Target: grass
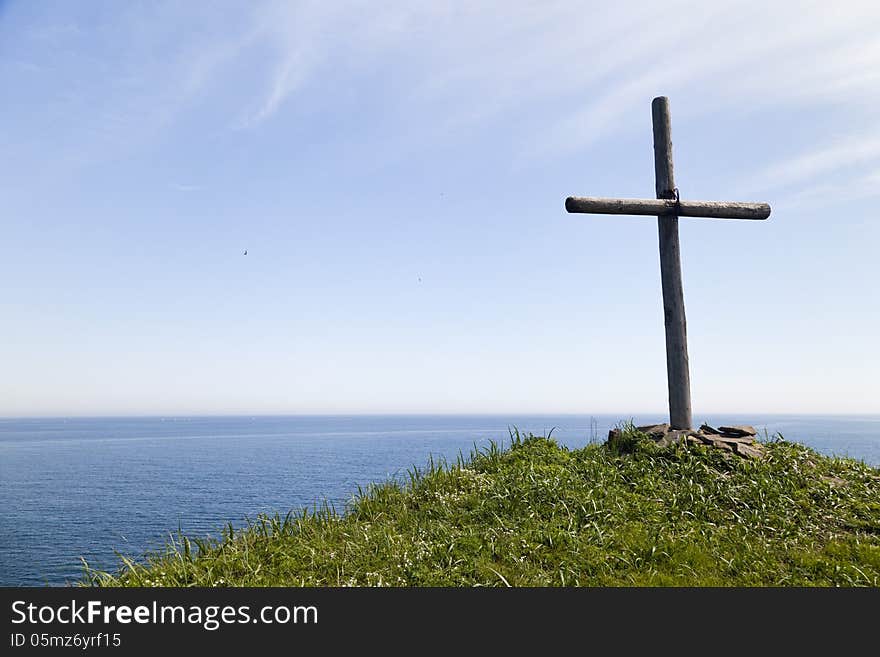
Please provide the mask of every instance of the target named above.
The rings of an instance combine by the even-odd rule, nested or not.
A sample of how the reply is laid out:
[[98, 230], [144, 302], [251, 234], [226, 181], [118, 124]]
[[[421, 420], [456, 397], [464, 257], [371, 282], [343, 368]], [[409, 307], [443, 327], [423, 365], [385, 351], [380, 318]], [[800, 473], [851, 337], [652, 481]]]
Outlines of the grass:
[[220, 540], [198, 540], [178, 535], [162, 552], [150, 554], [138, 562], [124, 558], [117, 573], [86, 569], [82, 584], [104, 586], [820, 586], [880, 586], [880, 471], [855, 460], [825, 457], [801, 445], [776, 438], [765, 442], [766, 457], [758, 462], [732, 458], [702, 446], [658, 448], [629, 425], [622, 440], [610, 446], [596, 444], [570, 451], [546, 437], [512, 435], [508, 449], [494, 444], [452, 464], [431, 462], [424, 470], [411, 470], [408, 483], [389, 482], [360, 492], [343, 515], [327, 507], [281, 517], [260, 517], [238, 532], [229, 526]]

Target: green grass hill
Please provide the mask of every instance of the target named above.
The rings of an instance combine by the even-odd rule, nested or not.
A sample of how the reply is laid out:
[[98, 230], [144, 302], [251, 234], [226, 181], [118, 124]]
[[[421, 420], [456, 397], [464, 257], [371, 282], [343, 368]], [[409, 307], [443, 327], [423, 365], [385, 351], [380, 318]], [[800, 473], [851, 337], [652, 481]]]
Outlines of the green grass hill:
[[512, 435], [508, 448], [493, 445], [453, 464], [433, 463], [423, 470], [412, 470], [406, 482], [393, 481], [362, 491], [342, 514], [328, 507], [271, 518], [261, 516], [240, 531], [229, 527], [220, 539], [197, 540], [178, 535], [163, 551], [135, 560], [124, 558], [117, 573], [86, 570], [82, 584], [108, 586], [825, 586], [880, 586], [880, 471], [856, 460], [826, 457], [780, 437], [764, 441], [765, 457], [759, 460], [740, 459], [701, 445], [658, 447], [631, 426], [624, 429], [626, 439], [610, 445], [593, 444], [571, 451], [544, 437]]

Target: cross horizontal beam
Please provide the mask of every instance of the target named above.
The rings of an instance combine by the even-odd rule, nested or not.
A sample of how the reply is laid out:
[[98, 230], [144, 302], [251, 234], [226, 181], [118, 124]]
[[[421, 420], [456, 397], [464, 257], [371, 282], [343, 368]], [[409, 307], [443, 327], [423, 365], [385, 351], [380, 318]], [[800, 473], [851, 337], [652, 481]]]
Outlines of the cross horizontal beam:
[[570, 213], [649, 215], [656, 216], [673, 215], [691, 217], [764, 220], [768, 218], [771, 212], [770, 206], [765, 203], [698, 201], [690, 201], [670, 199], [624, 199], [593, 197], [568, 197], [565, 202], [565, 209]]

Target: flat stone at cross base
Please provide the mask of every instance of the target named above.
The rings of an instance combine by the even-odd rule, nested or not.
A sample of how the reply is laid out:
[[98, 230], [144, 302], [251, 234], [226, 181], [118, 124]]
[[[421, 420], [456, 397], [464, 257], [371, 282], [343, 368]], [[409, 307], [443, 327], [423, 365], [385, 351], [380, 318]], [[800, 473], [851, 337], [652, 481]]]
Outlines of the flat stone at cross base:
[[[716, 429], [704, 423], [698, 430], [680, 430], [672, 429], [668, 423], [635, 427], [637, 430], [646, 435], [659, 446], [664, 447], [677, 443], [684, 444], [699, 444], [718, 449], [743, 458], [758, 459], [763, 457], [764, 447], [755, 440], [756, 430], [749, 425], [724, 426]], [[608, 440], [612, 441], [619, 437], [621, 431], [613, 428], [609, 433]]]
[[752, 436], [756, 435], [756, 431], [752, 426], [746, 425], [740, 425], [736, 426], [720, 426], [718, 430], [722, 435], [739, 436]]

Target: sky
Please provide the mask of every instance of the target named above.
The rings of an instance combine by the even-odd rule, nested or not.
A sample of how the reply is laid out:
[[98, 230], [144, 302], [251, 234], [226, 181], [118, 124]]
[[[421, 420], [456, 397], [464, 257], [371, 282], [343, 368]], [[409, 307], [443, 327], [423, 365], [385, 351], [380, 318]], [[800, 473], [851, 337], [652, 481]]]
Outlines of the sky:
[[694, 418], [713, 413], [880, 413], [880, 4], [873, 2], [445, 2], [65, 2], [0, 0], [0, 319], [0, 416], [354, 413], [665, 413], [667, 393], [656, 218], [566, 214], [566, 196], [654, 197], [651, 98], [669, 96], [677, 184], [684, 199], [768, 202], [773, 210], [767, 222], [681, 218], [680, 235]]

